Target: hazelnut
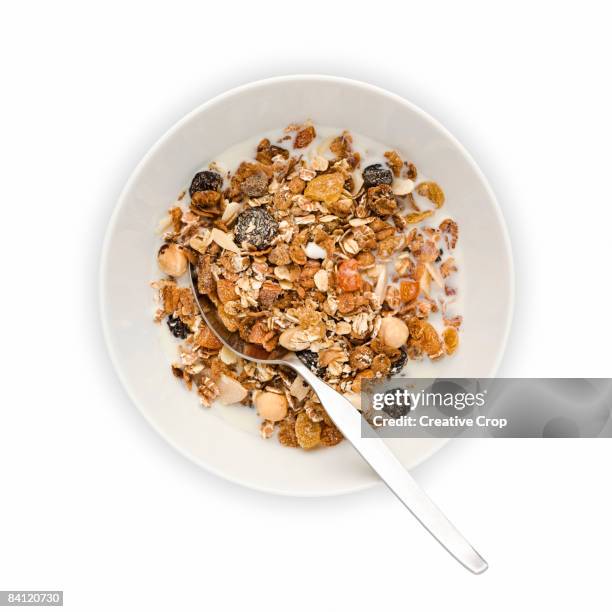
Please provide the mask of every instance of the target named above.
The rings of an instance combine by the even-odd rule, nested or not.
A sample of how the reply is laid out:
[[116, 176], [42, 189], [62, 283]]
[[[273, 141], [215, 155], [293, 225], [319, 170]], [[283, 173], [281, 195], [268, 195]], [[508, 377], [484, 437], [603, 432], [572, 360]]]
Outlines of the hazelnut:
[[405, 344], [409, 335], [409, 330], [406, 324], [401, 320], [395, 317], [384, 317], [381, 322], [379, 333], [379, 336], [386, 346], [393, 348], [399, 348]]
[[281, 421], [287, 415], [288, 403], [285, 396], [272, 392], [262, 392], [256, 395], [254, 402], [259, 415], [264, 419], [274, 422]]
[[173, 277], [180, 277], [186, 272], [188, 260], [181, 247], [173, 243], [171, 244], [164, 244], [160, 249], [158, 253], [158, 263], [161, 270], [166, 274]]

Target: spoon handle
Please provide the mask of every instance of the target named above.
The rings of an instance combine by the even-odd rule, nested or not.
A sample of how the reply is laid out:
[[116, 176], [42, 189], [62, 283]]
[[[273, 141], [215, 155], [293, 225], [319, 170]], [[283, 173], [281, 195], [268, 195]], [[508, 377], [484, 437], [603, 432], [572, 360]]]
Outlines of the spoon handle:
[[[321, 380], [300, 361], [296, 358], [291, 358], [287, 363], [310, 384], [330, 417], [346, 438], [405, 506], [441, 545], [465, 567], [476, 575], [484, 572], [488, 566], [486, 562], [450, 522], [405, 469], [381, 438], [377, 436], [353, 405], [344, 397]], [[362, 437], [362, 426], [368, 427], [375, 437], [367, 438]]]

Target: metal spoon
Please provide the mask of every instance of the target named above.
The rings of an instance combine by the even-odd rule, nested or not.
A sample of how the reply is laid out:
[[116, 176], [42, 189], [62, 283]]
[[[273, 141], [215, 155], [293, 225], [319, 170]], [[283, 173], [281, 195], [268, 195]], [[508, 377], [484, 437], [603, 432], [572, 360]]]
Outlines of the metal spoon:
[[441, 545], [465, 567], [476, 575], [484, 572], [488, 566], [486, 562], [449, 521], [408, 473], [380, 437], [362, 438], [362, 416], [348, 400], [317, 377], [295, 354], [281, 347], [268, 354], [260, 346], [247, 343], [235, 332], [229, 332], [219, 317], [215, 306], [208, 297], [199, 293], [197, 289], [197, 273], [190, 264], [190, 274], [192, 289], [202, 315], [207, 324], [222, 343], [246, 360], [287, 366], [293, 369], [312, 387], [329, 416], [344, 436], [405, 506]]

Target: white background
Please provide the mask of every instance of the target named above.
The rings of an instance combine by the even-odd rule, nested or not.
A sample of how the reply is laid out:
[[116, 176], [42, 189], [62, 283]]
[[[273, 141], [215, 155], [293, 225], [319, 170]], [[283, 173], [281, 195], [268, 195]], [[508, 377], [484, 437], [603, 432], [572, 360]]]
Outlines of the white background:
[[517, 276], [517, 307], [502, 376], [610, 376], [610, 334], [611, 118], [610, 60], [612, 47], [606, 3], [460, 3], [228, 2], [94, 2], [5, 2], [0, 15], [2, 219], [1, 259], [4, 270], [1, 305], [3, 362], [0, 434], [0, 589], [64, 589], [67, 610], [424, 610], [609, 609], [612, 499], [609, 468], [612, 457], [611, 440], [464, 441], [452, 443], [414, 474], [489, 561], [490, 571], [472, 577], [439, 548], [384, 488], [333, 499], [286, 499], [248, 491], [208, 475], [175, 453], [150, 429], [120, 387], [103, 347], [97, 309], [97, 275], [102, 236], [120, 189], [149, 146], [184, 113], [226, 89], [262, 77], [300, 72], [325, 73], [362, 79], [401, 94], [435, 116], [463, 142], [489, 178], [503, 208], [513, 243]]

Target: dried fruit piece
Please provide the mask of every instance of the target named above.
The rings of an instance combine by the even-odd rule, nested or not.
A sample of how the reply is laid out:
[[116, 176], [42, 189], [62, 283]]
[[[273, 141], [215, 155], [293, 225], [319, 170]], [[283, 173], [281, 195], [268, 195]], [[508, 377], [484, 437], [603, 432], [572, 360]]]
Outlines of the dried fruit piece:
[[420, 287], [418, 282], [413, 280], [406, 281], [400, 281], [400, 299], [405, 302], [410, 302], [418, 297]]
[[189, 335], [190, 331], [189, 327], [177, 317], [169, 315], [167, 319], [167, 325], [174, 337], [181, 339], [185, 339]]
[[198, 172], [193, 178], [189, 190], [190, 196], [199, 191], [218, 191], [221, 189], [223, 182], [221, 175], [213, 171], [205, 170], [206, 171]]
[[270, 166], [274, 157], [279, 156], [285, 159], [289, 159], [289, 151], [283, 148], [271, 144], [269, 139], [265, 138], [258, 144], [256, 156], [257, 161]]
[[338, 428], [332, 423], [323, 423], [321, 427], [320, 438], [320, 443], [322, 446], [329, 447], [334, 446], [338, 444], [342, 441], [344, 437]]
[[240, 245], [249, 244], [258, 250], [265, 249], [272, 241], [278, 232], [278, 224], [266, 209], [261, 206], [256, 208], [250, 208], [240, 214], [237, 218], [234, 230], [234, 235], [236, 243]]
[[344, 291], [351, 292], [360, 290], [363, 285], [363, 280], [359, 271], [359, 263], [354, 259], [344, 260], [339, 266], [337, 277], [337, 286]]
[[296, 352], [296, 356], [314, 373], [319, 377], [322, 377], [324, 373], [324, 368], [320, 367], [318, 361], [318, 354], [310, 350], [302, 350]]
[[319, 444], [321, 435], [321, 423], [312, 421], [305, 412], [300, 412], [297, 417], [295, 427], [295, 431], [298, 443], [303, 449], [310, 449], [315, 447]]
[[297, 149], [306, 147], [313, 141], [316, 136], [316, 132], [314, 126], [306, 126], [298, 131], [295, 137], [293, 146]]
[[439, 357], [443, 350], [441, 341], [435, 328], [429, 323], [425, 321], [423, 322], [421, 344], [423, 350], [427, 353], [430, 358], [434, 358]]
[[399, 350], [399, 355], [396, 359], [392, 361], [391, 370], [390, 368], [389, 374], [393, 376], [400, 373], [404, 367], [407, 361], [408, 355], [406, 350], [401, 346]]
[[385, 184], [390, 186], [393, 181], [393, 174], [389, 169], [385, 168], [380, 164], [372, 164], [365, 168], [362, 174], [364, 185], [367, 188]]
[[458, 346], [459, 342], [459, 336], [456, 327], [447, 327], [443, 332], [443, 339], [445, 347], [445, 350], [448, 355], [452, 355], [456, 350]]
[[445, 200], [444, 192], [437, 183], [429, 181], [417, 184], [416, 190], [418, 194], [427, 198], [434, 204], [435, 208], [440, 208], [444, 204]]
[[339, 199], [343, 189], [344, 183], [344, 178], [342, 174], [337, 172], [317, 176], [309, 182], [304, 192], [305, 196], [313, 200], [320, 201], [330, 204], [335, 202]]
[[288, 417], [282, 421], [279, 426], [278, 439], [281, 445], [288, 447], [299, 447], [299, 445], [295, 431], [295, 419]]

